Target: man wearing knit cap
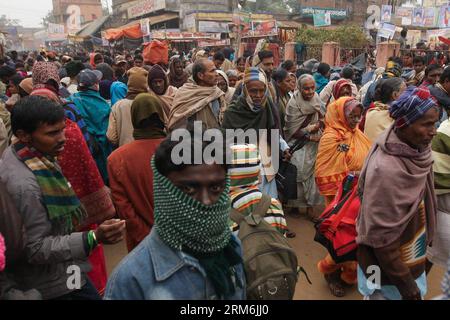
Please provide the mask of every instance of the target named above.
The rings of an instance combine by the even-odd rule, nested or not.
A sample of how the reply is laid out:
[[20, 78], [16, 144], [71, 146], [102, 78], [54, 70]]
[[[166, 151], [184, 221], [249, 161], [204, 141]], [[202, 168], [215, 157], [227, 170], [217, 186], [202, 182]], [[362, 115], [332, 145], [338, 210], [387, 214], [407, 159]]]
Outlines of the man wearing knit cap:
[[148, 86], [147, 81], [148, 73], [144, 68], [134, 67], [127, 72], [128, 84], [128, 92], [125, 99], [119, 100], [112, 108], [109, 120], [109, 124], [107, 132], [107, 139], [114, 145], [121, 146], [134, 140], [133, 137], [133, 127], [131, 117], [131, 106], [135, 98], [139, 94], [148, 92]]
[[[359, 193], [361, 197], [361, 209], [357, 220], [358, 266], [358, 278], [359, 292], [369, 300], [422, 300], [427, 290], [426, 267], [427, 246], [432, 242], [435, 231], [437, 204], [433, 181], [433, 158], [431, 148], [431, 143], [436, 133], [435, 125], [439, 118], [439, 109], [428, 90], [411, 86], [390, 106], [390, 115], [395, 122], [377, 139], [368, 156], [359, 181]], [[374, 266], [378, 267], [379, 283], [370, 283], [374, 270]]]
[[194, 63], [193, 70], [193, 77], [179, 89], [175, 97], [168, 121], [168, 129], [172, 130], [185, 127], [191, 122], [200, 121], [205, 125], [207, 129], [220, 127], [221, 122], [226, 105], [223, 91], [217, 86], [218, 78], [215, 65], [211, 60], [201, 59]]
[[148, 80], [149, 90], [163, 102], [163, 107], [165, 122], [167, 122], [173, 103], [176, 93], [178, 89], [172, 86], [170, 86], [168, 77], [162, 67], [158, 65], [154, 65], [149, 71]]

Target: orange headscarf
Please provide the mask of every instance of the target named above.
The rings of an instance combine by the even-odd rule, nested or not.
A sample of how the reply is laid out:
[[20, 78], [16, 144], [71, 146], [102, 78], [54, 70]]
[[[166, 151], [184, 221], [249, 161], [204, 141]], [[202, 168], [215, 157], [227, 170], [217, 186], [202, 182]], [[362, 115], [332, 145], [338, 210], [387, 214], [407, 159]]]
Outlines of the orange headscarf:
[[[340, 184], [351, 171], [361, 171], [366, 157], [371, 146], [371, 142], [358, 127], [351, 129], [348, 124], [345, 115], [345, 104], [354, 98], [348, 97], [342, 97], [330, 104], [328, 107], [325, 120], [326, 128], [319, 144], [318, 154], [316, 162], [315, 171], [316, 182], [321, 194], [325, 196], [334, 196], [337, 192]], [[350, 149], [345, 152], [337, 150], [346, 148], [342, 145], [347, 145]]]

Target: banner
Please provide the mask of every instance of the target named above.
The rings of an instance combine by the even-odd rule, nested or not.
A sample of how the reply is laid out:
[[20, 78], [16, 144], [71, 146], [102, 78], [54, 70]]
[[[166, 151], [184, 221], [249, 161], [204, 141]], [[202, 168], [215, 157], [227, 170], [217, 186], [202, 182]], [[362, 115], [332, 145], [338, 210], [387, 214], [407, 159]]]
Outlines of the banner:
[[252, 35], [256, 36], [265, 35], [263, 36], [270, 35], [278, 35], [278, 28], [277, 24], [275, 20], [271, 20], [273, 21], [253, 21], [252, 24], [252, 28], [253, 30]]
[[235, 31], [234, 29], [233, 32], [246, 34], [247, 33], [251, 30], [252, 26], [251, 19], [251, 17], [249, 13], [239, 12], [241, 13], [234, 13], [233, 16], [233, 23], [235, 27]]
[[317, 27], [330, 26], [331, 24], [331, 16], [329, 12], [325, 13], [321, 13], [315, 14], [313, 16], [314, 26]]
[[230, 39], [222, 39], [224, 40], [208, 41], [197, 41], [199, 42], [197, 44], [199, 48], [210, 47], [225, 46], [229, 46], [231, 42], [230, 43]]
[[65, 26], [61, 24], [48, 23], [48, 33], [51, 34], [65, 34]]
[[382, 9], [381, 22], [391, 22], [392, 8], [392, 6], [390, 5], [382, 5]]
[[395, 35], [396, 27], [394, 24], [387, 23], [383, 23], [379, 31], [377, 36], [380, 37], [388, 39], [393, 39], [394, 35]]
[[424, 8], [424, 17], [423, 19], [425, 28], [426, 27], [435, 27], [436, 25], [436, 9], [433, 7], [429, 7], [431, 8]]
[[411, 8], [397, 7], [396, 10], [396, 14], [395, 12], [396, 17], [401, 19], [401, 25], [406, 26], [408, 26], [412, 24], [413, 8]]
[[424, 25], [424, 9], [421, 7], [416, 7], [418, 8], [414, 8], [413, 15], [413, 21], [412, 25], [414, 26], [418, 26], [423, 27]]
[[199, 21], [199, 32], [203, 32], [220, 33], [228, 33], [229, 31], [228, 22], [205, 21]]
[[420, 35], [422, 34], [421, 30], [408, 30], [407, 35], [407, 44], [411, 46], [411, 47], [415, 47], [417, 43], [418, 43], [422, 40], [422, 36]]
[[325, 8], [323, 8], [303, 7], [300, 12], [303, 18], [304, 17], [313, 17], [314, 14], [329, 13], [330, 13], [330, 17], [333, 19], [340, 20], [346, 19], [348, 15], [346, 9]]
[[137, 17], [153, 12], [164, 9], [166, 8], [166, 4], [165, 0], [145, 0], [139, 2], [135, 5], [128, 8], [128, 19], [136, 18]]
[[441, 28], [446, 28], [450, 27], [450, 6], [446, 5], [448, 6], [442, 6], [440, 9], [438, 26]]
[[141, 31], [143, 35], [143, 36], [147, 36], [151, 33], [150, 26], [150, 21], [147, 17], [147, 19], [143, 19], [140, 21]]

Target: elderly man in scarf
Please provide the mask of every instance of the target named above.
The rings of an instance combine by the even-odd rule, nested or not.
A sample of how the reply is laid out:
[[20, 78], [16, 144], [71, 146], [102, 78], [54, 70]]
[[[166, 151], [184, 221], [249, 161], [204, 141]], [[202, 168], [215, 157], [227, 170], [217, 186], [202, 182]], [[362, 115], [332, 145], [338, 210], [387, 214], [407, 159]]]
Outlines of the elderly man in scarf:
[[197, 121], [201, 121], [205, 125], [206, 129], [219, 128], [222, 121], [223, 113], [226, 108], [225, 95], [223, 91], [217, 87], [218, 79], [215, 65], [211, 60], [201, 59], [195, 62], [193, 68], [193, 75], [191, 79], [178, 90], [175, 96], [168, 120], [168, 130], [172, 130], [185, 127], [190, 123]]
[[[359, 183], [359, 192], [362, 197], [360, 213], [357, 222], [358, 264], [358, 278], [359, 290], [367, 299], [380, 300], [388, 299], [421, 300], [427, 292], [426, 271], [426, 249], [433, 239], [436, 220], [436, 199], [433, 182], [433, 162], [431, 143], [436, 134], [435, 125], [439, 118], [439, 110], [427, 89], [410, 87], [390, 106], [390, 114], [395, 123], [379, 137], [368, 155]], [[367, 279], [373, 274], [373, 266], [378, 266], [381, 283], [369, 287]]]
[[[278, 195], [275, 177], [275, 172], [272, 163], [272, 151], [277, 160], [281, 151], [285, 160], [289, 160], [291, 156], [289, 152], [289, 147], [281, 135], [281, 129], [279, 114], [269, 97], [268, 83], [265, 73], [261, 69], [252, 67], [246, 70], [244, 78], [243, 93], [239, 96], [237, 100], [233, 101], [225, 112], [222, 128], [229, 129], [256, 130], [256, 135], [261, 136], [266, 129], [266, 137], [262, 136], [258, 142], [258, 146], [262, 159], [262, 182], [260, 186], [261, 191], [269, 195], [273, 198], [278, 199]], [[276, 134], [277, 147], [271, 146], [272, 134]]]
[[148, 165], [156, 150], [165, 137], [164, 124], [164, 109], [162, 101], [155, 96], [147, 93], [137, 95], [131, 106], [131, 116], [134, 130], [133, 135], [135, 140], [115, 150], [108, 159], [108, 170], [112, 195], [119, 217], [126, 220], [127, 236], [127, 246], [129, 253], [149, 234], [154, 223], [153, 177], [152, 171]]
[[154, 65], [150, 70], [148, 76], [148, 81], [149, 91], [161, 100], [163, 108], [164, 114], [164, 123], [168, 123], [167, 122], [170, 112], [175, 96], [178, 89], [170, 85], [168, 77], [162, 67], [158, 65]]
[[128, 90], [125, 99], [120, 100], [112, 106], [107, 133], [108, 140], [115, 146], [121, 146], [134, 140], [133, 135], [133, 128], [131, 118], [131, 105], [138, 94], [148, 92], [148, 86], [147, 81], [148, 73], [144, 68], [134, 67], [127, 72], [128, 84]]

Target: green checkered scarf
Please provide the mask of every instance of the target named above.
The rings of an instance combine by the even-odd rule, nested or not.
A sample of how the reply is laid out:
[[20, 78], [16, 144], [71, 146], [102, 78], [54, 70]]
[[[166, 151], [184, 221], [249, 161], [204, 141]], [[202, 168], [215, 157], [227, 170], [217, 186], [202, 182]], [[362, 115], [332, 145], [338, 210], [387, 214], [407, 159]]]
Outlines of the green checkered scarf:
[[30, 148], [25, 145], [17, 142], [13, 147], [15, 152], [18, 157], [33, 173], [41, 190], [43, 202], [47, 209], [49, 218], [52, 224], [53, 231], [59, 234], [70, 234], [88, 216], [71, 186], [56, 165], [55, 160], [45, 156], [33, 148]]
[[154, 163], [154, 159], [152, 159], [152, 167], [154, 179], [154, 209], [155, 227], [162, 240], [170, 247], [176, 250], [187, 250], [201, 254], [207, 254], [217, 252], [223, 249], [229, 244], [231, 236], [231, 231], [228, 224], [230, 205], [229, 191], [230, 185], [229, 178], [227, 178], [227, 186], [215, 205], [207, 206], [201, 203], [183, 192], [157, 170]]
[[231, 205], [229, 196], [230, 180], [228, 176], [226, 188], [215, 205], [206, 206], [181, 191], [156, 169], [153, 158], [151, 163], [154, 177], [154, 207], [155, 227], [162, 240], [173, 249], [183, 251], [190, 254], [196, 258], [204, 269], [216, 292], [219, 297], [231, 297], [235, 292], [236, 286], [243, 289], [243, 284], [236, 274], [236, 265], [242, 264], [242, 258], [237, 252], [239, 245], [232, 237], [229, 225], [229, 213]]

